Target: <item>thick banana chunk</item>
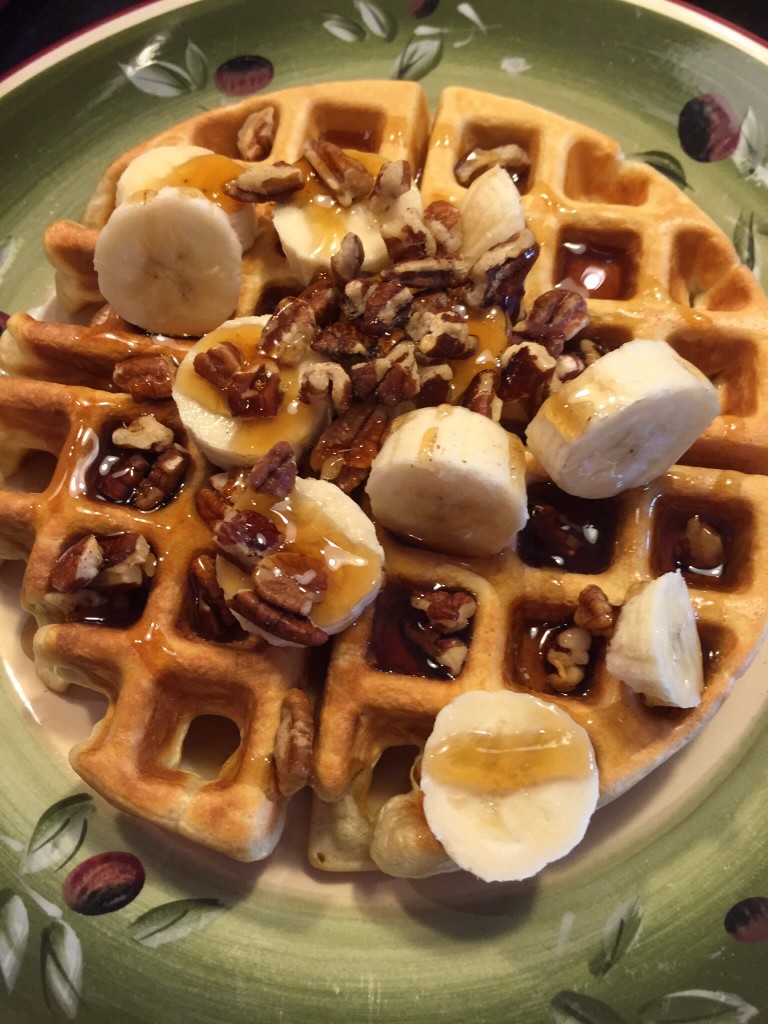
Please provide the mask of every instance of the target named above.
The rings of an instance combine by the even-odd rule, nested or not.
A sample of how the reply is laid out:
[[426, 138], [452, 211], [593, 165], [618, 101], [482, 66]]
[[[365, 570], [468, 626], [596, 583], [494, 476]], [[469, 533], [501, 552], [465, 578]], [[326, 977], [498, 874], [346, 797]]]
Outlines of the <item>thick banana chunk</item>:
[[704, 685], [702, 652], [693, 608], [685, 581], [679, 572], [670, 572], [648, 583], [625, 603], [620, 612], [615, 632], [607, 650], [606, 665], [609, 672], [637, 692], [644, 695], [648, 703], [685, 708], [698, 706]]
[[463, 237], [462, 254], [471, 264], [494, 245], [507, 240], [526, 226], [519, 192], [508, 172], [499, 166], [495, 166], [486, 171], [472, 182], [458, 205], [461, 213]]
[[524, 449], [519, 440], [490, 419], [461, 407], [445, 405], [413, 411], [397, 419], [373, 465], [366, 488], [375, 519], [392, 531], [434, 549], [464, 556], [494, 555], [510, 544], [527, 520]]
[[96, 244], [94, 262], [101, 294], [125, 320], [150, 332], [178, 336], [199, 336], [215, 328], [231, 315], [236, 305], [241, 283], [241, 248], [238, 238], [225, 213], [196, 190], [165, 187], [158, 192], [145, 193], [117, 207], [100, 233]]
[[592, 746], [586, 732], [564, 710], [530, 695], [503, 690], [494, 692], [471, 691], [458, 696], [439, 712], [424, 751], [421, 773], [425, 817], [430, 827], [456, 865], [487, 881], [512, 881], [531, 877], [552, 861], [564, 856], [581, 841], [597, 804], [599, 783]]
[[[279, 441], [288, 441], [299, 458], [314, 441], [326, 423], [329, 413], [329, 401], [317, 401], [309, 405], [300, 402], [298, 398], [303, 370], [313, 362], [322, 361], [323, 357], [309, 350], [305, 358], [296, 366], [279, 368], [283, 397], [277, 416], [246, 418], [233, 416], [222, 393], [195, 372], [194, 363], [196, 356], [221, 343], [232, 342], [249, 361], [258, 355], [262, 329], [269, 316], [239, 318], [225, 322], [220, 327], [203, 337], [187, 354], [178, 369], [173, 388], [173, 396], [185, 428], [210, 461], [222, 468], [250, 465]], [[277, 366], [266, 360], [277, 371]]]
[[631, 487], [644, 485], [670, 468], [721, 411], [715, 387], [696, 367], [679, 356], [665, 341], [636, 339], [603, 356], [545, 400], [527, 428], [527, 446], [557, 485], [570, 494], [585, 498], [604, 498]]

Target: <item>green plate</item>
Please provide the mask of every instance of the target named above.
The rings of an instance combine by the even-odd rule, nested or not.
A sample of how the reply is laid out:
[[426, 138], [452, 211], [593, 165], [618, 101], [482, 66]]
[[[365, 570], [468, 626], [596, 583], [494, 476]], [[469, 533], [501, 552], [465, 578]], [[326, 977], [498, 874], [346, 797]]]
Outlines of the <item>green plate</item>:
[[[768, 802], [765, 798], [768, 674], [764, 650], [714, 721], [694, 743], [620, 800], [596, 814], [585, 842], [573, 855], [528, 883], [484, 885], [461, 873], [420, 881], [321, 875], [307, 866], [303, 851], [307, 802], [297, 800], [277, 854], [266, 864], [238, 865], [113, 811], [88, 791], [67, 765], [66, 750], [87, 733], [102, 709], [97, 698], [49, 693], [36, 681], [29, 655], [30, 626], [17, 606], [21, 567], [8, 563], [0, 569], [4, 676], [0, 690], [0, 1017], [5, 1024], [37, 1024], [52, 1019], [98, 1024], [375, 1022], [616, 1024], [708, 1021], [747, 1022], [768, 1011], [765, 979], [768, 932]], [[304, 0], [278, 5], [256, 0], [200, 0], [186, 5], [162, 0], [96, 28], [25, 68], [0, 85], [0, 136], [3, 140], [3, 201], [0, 213], [0, 309], [10, 312], [43, 302], [52, 284], [40, 243], [44, 226], [54, 217], [77, 217], [104, 163], [133, 143], [186, 116], [232, 100], [220, 90], [242, 86], [244, 65], [266, 90], [332, 79], [405, 76], [421, 79], [432, 103], [449, 83], [514, 95], [594, 126], [669, 174], [720, 224], [757, 275], [768, 257], [766, 126], [768, 122], [768, 50], [691, 10], [655, 0], [476, 0], [472, 4], [430, 0], [329, 0], [330, 8]], [[66, 905], [61, 883], [87, 856], [124, 851], [129, 874], [142, 865], [147, 879], [135, 899], [111, 913], [84, 916]], [[678, 131], [680, 112], [697, 98], [699, 111], [717, 105], [735, 132], [728, 144]], [[215, 73], [236, 56], [253, 58]]]

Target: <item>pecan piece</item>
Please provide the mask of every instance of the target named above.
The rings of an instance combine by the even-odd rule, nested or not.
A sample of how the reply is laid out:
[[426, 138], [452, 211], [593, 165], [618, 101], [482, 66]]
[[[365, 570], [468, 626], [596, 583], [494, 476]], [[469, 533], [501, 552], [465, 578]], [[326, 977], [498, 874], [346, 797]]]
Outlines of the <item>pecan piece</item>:
[[174, 438], [173, 430], [161, 423], [151, 414], [146, 414], [136, 418], [124, 427], [116, 428], [112, 434], [112, 441], [116, 446], [144, 451], [161, 452], [173, 444]]
[[[419, 341], [423, 335], [428, 332], [432, 323], [432, 319], [435, 314], [453, 310], [449, 297], [444, 291], [434, 291], [415, 296], [412, 306], [411, 313], [406, 328], [407, 335], [415, 341]], [[455, 311], [460, 313], [461, 307]]]
[[564, 559], [571, 558], [581, 550], [587, 541], [582, 531], [574, 527], [563, 513], [553, 505], [542, 503], [534, 506], [530, 511], [530, 527], [539, 540], [543, 543], [548, 550]]
[[320, 327], [326, 327], [337, 319], [340, 313], [341, 299], [339, 290], [330, 278], [321, 277], [311, 283], [299, 294], [298, 298], [308, 303], [314, 314], [316, 324]]
[[362, 242], [358, 235], [349, 231], [342, 239], [336, 252], [330, 258], [330, 269], [333, 281], [339, 288], [343, 288], [351, 280], [358, 277], [364, 261], [365, 255]]
[[349, 375], [338, 363], [330, 362], [312, 364], [304, 369], [299, 392], [299, 400], [307, 405], [330, 398], [333, 408], [337, 411], [344, 411], [349, 407], [351, 398], [351, 383]]
[[376, 285], [367, 292], [363, 320], [363, 330], [373, 336], [383, 336], [404, 325], [408, 320], [413, 296], [411, 291], [398, 280], [389, 280]]
[[684, 534], [675, 546], [675, 556], [684, 571], [690, 569], [704, 572], [720, 568], [725, 563], [725, 548], [721, 534], [709, 523], [697, 514], [687, 520]]
[[569, 290], [554, 288], [538, 296], [527, 319], [515, 326], [515, 334], [522, 335], [525, 339], [542, 343], [555, 358], [561, 354], [564, 344], [589, 325], [590, 319], [585, 300], [581, 295]]
[[464, 666], [468, 653], [468, 645], [457, 636], [443, 636], [430, 629], [425, 630], [416, 628], [406, 621], [403, 627], [405, 635], [439, 665], [446, 669], [450, 677], [455, 678], [459, 675]]
[[243, 631], [231, 611], [227, 606], [225, 597], [217, 579], [214, 558], [207, 553], [196, 558], [190, 566], [189, 575], [195, 615], [198, 631], [207, 639], [223, 642], [232, 640]]
[[265, 516], [253, 510], [229, 510], [223, 519], [216, 524], [213, 531], [216, 548], [228, 559], [250, 572], [262, 557], [277, 550], [284, 541], [284, 536], [274, 523]]
[[574, 614], [574, 622], [576, 626], [586, 629], [589, 633], [595, 636], [611, 636], [614, 630], [616, 615], [604, 591], [595, 584], [591, 584], [581, 590], [578, 596], [578, 604]]
[[214, 487], [207, 486], [200, 489], [195, 496], [195, 502], [198, 513], [211, 531], [218, 521], [224, 518], [226, 514], [233, 506], [226, 496]]
[[120, 391], [127, 392], [137, 402], [163, 399], [171, 397], [176, 371], [176, 366], [172, 359], [166, 354], [132, 356], [116, 364], [113, 373], [113, 383]]
[[454, 172], [456, 179], [462, 186], [466, 187], [484, 172], [494, 166], [499, 166], [508, 171], [513, 178], [526, 173], [530, 167], [530, 159], [526, 151], [517, 144], [511, 143], [498, 146], [491, 149], [476, 148], [466, 155], [455, 165]]
[[243, 355], [239, 348], [231, 342], [226, 341], [215, 345], [203, 352], [198, 353], [193, 360], [193, 370], [219, 390], [225, 393], [233, 377], [240, 370], [244, 363]]
[[303, 646], [320, 646], [328, 640], [328, 634], [312, 624], [308, 618], [287, 611], [273, 605], [259, 597], [254, 591], [244, 590], [235, 594], [228, 603], [232, 610], [270, 636], [294, 645]]
[[273, 556], [265, 558], [257, 565], [252, 574], [255, 592], [262, 598], [274, 605], [298, 615], [309, 616], [314, 605], [323, 600], [327, 587], [327, 575], [324, 560], [296, 552], [276, 552]]
[[412, 607], [424, 612], [431, 626], [442, 634], [447, 635], [459, 632], [466, 628], [477, 611], [477, 602], [473, 595], [466, 591], [437, 588], [432, 590], [413, 592], [410, 601]]
[[547, 675], [547, 681], [553, 689], [562, 694], [570, 694], [584, 681], [586, 667], [589, 663], [592, 635], [588, 630], [578, 626], [561, 629], [557, 634], [553, 643], [546, 652], [546, 659], [554, 670]]
[[332, 142], [320, 139], [312, 139], [305, 144], [303, 153], [317, 175], [331, 191], [341, 206], [349, 207], [355, 199], [363, 198], [371, 194], [374, 184], [374, 179], [361, 162], [350, 156]]
[[494, 368], [489, 367], [482, 370], [474, 376], [463, 397], [463, 405], [471, 411], [478, 413], [498, 422], [500, 419], [503, 402], [497, 395], [497, 390], [499, 383], [499, 372]]
[[375, 181], [371, 198], [371, 209], [380, 217], [384, 216], [394, 206], [398, 199], [412, 187], [413, 181], [410, 165], [407, 160], [400, 160], [385, 162], [382, 166]]
[[304, 175], [300, 168], [283, 161], [277, 161], [271, 164], [260, 164], [247, 168], [235, 178], [224, 183], [223, 188], [225, 194], [241, 203], [263, 203], [284, 198], [303, 188], [305, 183]]
[[488, 251], [479, 257], [469, 270], [469, 283], [466, 293], [466, 298], [469, 305], [477, 307], [486, 307], [503, 303], [511, 297], [522, 292], [526, 276], [538, 257], [539, 247], [533, 234], [529, 229], [525, 228], [508, 239], [491, 247]]
[[390, 259], [394, 263], [430, 258], [435, 256], [437, 248], [436, 241], [419, 211], [410, 207], [400, 211], [381, 225], [380, 232]]
[[467, 359], [477, 350], [477, 338], [469, 333], [468, 325], [465, 318], [452, 309], [445, 312], [433, 314], [427, 330], [418, 341], [417, 349], [421, 355], [429, 359]]
[[104, 560], [103, 552], [94, 534], [88, 534], [67, 548], [55, 562], [50, 575], [50, 586], [59, 593], [72, 594], [85, 587], [96, 578], [102, 567]]
[[255, 462], [249, 474], [249, 485], [255, 492], [273, 495], [280, 499], [290, 494], [294, 487], [297, 475], [297, 468], [295, 456], [292, 446], [288, 442], [282, 441], [276, 444], [264, 455]]
[[274, 140], [276, 125], [276, 114], [274, 106], [267, 106], [250, 114], [239, 128], [237, 135], [237, 147], [242, 158], [251, 161], [256, 161], [265, 159], [271, 151]]
[[460, 210], [447, 200], [436, 200], [429, 204], [424, 212], [423, 218], [426, 226], [434, 238], [440, 255], [452, 256], [460, 251], [463, 239]]
[[468, 270], [467, 265], [464, 261], [451, 257], [433, 257], [425, 259], [405, 261], [396, 264], [393, 269], [385, 271], [382, 276], [386, 279], [397, 278], [403, 284], [415, 291], [442, 291], [460, 286], [465, 280]]
[[174, 444], [160, 453], [149, 473], [138, 486], [133, 503], [140, 511], [148, 511], [158, 508], [173, 496], [184, 479], [191, 460], [189, 452], [178, 444]]
[[346, 321], [340, 321], [331, 325], [321, 332], [313, 341], [311, 347], [316, 351], [333, 359], [339, 359], [352, 356], [368, 355], [372, 342], [357, 323]]
[[260, 346], [263, 353], [282, 365], [294, 366], [303, 360], [316, 332], [317, 328], [314, 312], [310, 304], [301, 298], [289, 297], [283, 301], [264, 327], [261, 335]]
[[418, 393], [414, 398], [415, 405], [420, 408], [436, 406], [447, 403], [450, 398], [452, 381], [454, 376], [452, 368], [448, 364], [442, 363], [419, 368], [420, 384]]
[[98, 537], [98, 541], [104, 556], [103, 568], [91, 586], [95, 588], [135, 588], [141, 586], [146, 578], [154, 575], [156, 560], [146, 539], [140, 534], [133, 532], [126, 532], [118, 534]]
[[342, 306], [344, 314], [351, 320], [362, 316], [365, 308], [366, 295], [373, 286], [375, 282], [369, 279], [358, 277], [347, 282], [344, 287], [344, 298]]
[[374, 398], [379, 404], [389, 409], [417, 395], [420, 387], [420, 377], [416, 363], [412, 343], [402, 342], [394, 347], [388, 355], [355, 365], [350, 372], [353, 393], [356, 398], [363, 400]]
[[123, 455], [111, 463], [104, 473], [102, 471], [96, 484], [96, 490], [101, 496], [118, 503], [126, 503], [130, 501], [137, 487], [150, 471], [150, 464], [144, 456], [138, 452]]
[[267, 364], [260, 363], [255, 369], [234, 374], [229, 383], [225, 392], [227, 403], [233, 415], [248, 418], [271, 417], [277, 414], [283, 399], [283, 393], [280, 387], [280, 373], [271, 371]]
[[379, 452], [389, 429], [389, 420], [383, 407], [369, 402], [353, 406], [333, 421], [321, 434], [310, 455], [310, 466], [321, 478], [332, 481], [345, 493], [351, 493], [367, 476], [374, 459]]
[[531, 342], [510, 346], [501, 356], [501, 373], [497, 394], [504, 402], [534, 395], [542, 385], [547, 383], [554, 373], [556, 361], [543, 346]]
[[281, 717], [275, 739], [274, 759], [277, 788], [280, 794], [285, 797], [290, 797], [308, 784], [312, 768], [314, 737], [314, 716], [311, 703], [305, 692], [293, 687], [287, 691], [281, 706]]

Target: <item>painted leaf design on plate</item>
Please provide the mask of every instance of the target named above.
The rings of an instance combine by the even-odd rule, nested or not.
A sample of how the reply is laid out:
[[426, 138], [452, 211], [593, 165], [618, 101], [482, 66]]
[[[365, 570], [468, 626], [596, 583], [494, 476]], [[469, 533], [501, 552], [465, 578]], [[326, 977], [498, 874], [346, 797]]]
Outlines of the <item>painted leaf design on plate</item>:
[[595, 976], [602, 977], [626, 954], [638, 937], [643, 918], [643, 911], [639, 901], [635, 899], [620, 906], [608, 920], [603, 932], [601, 947], [589, 963], [590, 972]]
[[756, 265], [755, 222], [754, 213], [747, 213], [741, 210], [735, 226], [733, 236], [733, 244], [740, 259], [750, 270], [754, 270]]
[[38, 820], [22, 860], [21, 873], [32, 874], [48, 868], [60, 868], [75, 856], [84, 841], [88, 826], [88, 820], [95, 810], [94, 798], [87, 794], [77, 794], [59, 801], [48, 808]]
[[23, 900], [9, 889], [0, 891], [0, 972], [8, 994], [12, 992], [19, 974], [27, 946], [29, 930], [29, 916]]
[[129, 925], [128, 932], [132, 939], [144, 945], [154, 948], [167, 943], [180, 940], [212, 923], [228, 907], [216, 898], [191, 898], [170, 902], [153, 908], [140, 916]]
[[668, 178], [681, 188], [690, 190], [692, 188], [687, 181], [684, 168], [679, 160], [673, 155], [667, 152], [659, 150], [650, 150], [634, 154], [632, 158], [645, 162]]
[[207, 84], [209, 72], [209, 67], [207, 59], [202, 51], [192, 40], [188, 41], [185, 53], [185, 61], [187, 72], [193, 86], [197, 89], [201, 89]]
[[765, 153], [765, 141], [763, 129], [752, 108], [750, 107], [741, 123], [738, 141], [731, 158], [742, 175], [746, 177], [752, 175], [761, 163]]
[[413, 36], [395, 61], [390, 77], [395, 79], [416, 81], [424, 77], [440, 63], [443, 50], [442, 37], [419, 37]]
[[397, 24], [393, 16], [388, 12], [384, 10], [371, 0], [354, 0], [354, 5], [365, 28], [372, 35], [386, 41], [391, 41], [397, 33]]
[[179, 66], [164, 61], [155, 61], [140, 67], [133, 67], [128, 65], [118, 64], [130, 83], [142, 92], [162, 98], [167, 98], [177, 96], [189, 91], [193, 84], [189, 75]]
[[55, 921], [44, 929], [41, 938], [41, 961], [42, 983], [47, 1005], [52, 1013], [61, 1012], [69, 1021], [76, 1017], [80, 1003], [83, 969], [82, 947], [79, 940], [73, 929], [63, 921]]
[[470, 3], [464, 2], [457, 5], [457, 12], [461, 14], [471, 22], [479, 29], [483, 32], [486, 32], [486, 27], [474, 8]]
[[359, 41], [365, 38], [365, 28], [357, 21], [340, 14], [331, 13], [327, 15], [322, 23], [323, 28], [333, 36], [345, 42], [354, 42]]
[[747, 1024], [756, 1017], [759, 1011], [736, 994], [707, 990], [687, 990], [668, 994], [647, 1004], [640, 1009], [637, 1024], [700, 1024], [700, 1022], [717, 1022], [717, 1024]]
[[550, 1004], [552, 1020], [557, 1024], [627, 1024], [624, 1018], [616, 1011], [602, 1000], [576, 992], [565, 990], [555, 995]]

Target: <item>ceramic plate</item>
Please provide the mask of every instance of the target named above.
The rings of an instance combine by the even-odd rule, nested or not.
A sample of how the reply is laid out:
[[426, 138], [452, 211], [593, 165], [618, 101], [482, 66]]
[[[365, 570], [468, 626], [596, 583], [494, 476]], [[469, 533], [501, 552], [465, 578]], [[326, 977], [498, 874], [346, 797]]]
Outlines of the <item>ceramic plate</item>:
[[[763, 651], [714, 722], [691, 746], [614, 804], [596, 813], [586, 841], [573, 855], [526, 884], [484, 885], [462, 874], [417, 881], [320, 875], [307, 866], [303, 852], [306, 802], [297, 800], [280, 851], [267, 864], [239, 865], [112, 811], [82, 784], [67, 765], [66, 749], [86, 735], [102, 709], [97, 697], [50, 694], [36, 681], [29, 656], [31, 629], [17, 602], [21, 567], [7, 563], [0, 572], [4, 670], [0, 694], [0, 1017], [9, 1024], [62, 1019], [99, 1024], [373, 1022], [619, 1024], [693, 1021], [746, 1022], [767, 1010], [768, 871], [765, 785], [768, 673]], [[743, 35], [662, 0], [472, 0], [328, 0], [328, 7], [304, 0], [285, 5], [252, 0], [152, 3], [68, 43], [0, 85], [0, 136], [3, 140], [3, 202], [0, 214], [0, 310], [26, 309], [44, 300], [52, 283], [40, 246], [43, 227], [54, 217], [77, 217], [105, 161], [140, 139], [205, 108], [225, 103], [245, 84], [269, 90], [320, 80], [403, 75], [420, 79], [432, 103], [449, 83], [518, 96], [598, 128], [678, 181], [718, 222], [756, 273], [768, 261], [765, 128], [768, 123], [768, 51]], [[62, 882], [75, 865], [93, 855], [117, 851], [146, 881], [134, 900], [113, 913], [75, 914], [63, 899]], [[714, 98], [736, 133], [726, 151], [677, 132], [681, 109], [701, 96]]]

